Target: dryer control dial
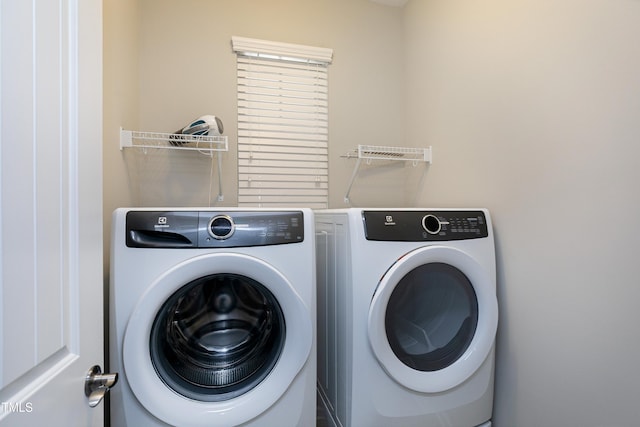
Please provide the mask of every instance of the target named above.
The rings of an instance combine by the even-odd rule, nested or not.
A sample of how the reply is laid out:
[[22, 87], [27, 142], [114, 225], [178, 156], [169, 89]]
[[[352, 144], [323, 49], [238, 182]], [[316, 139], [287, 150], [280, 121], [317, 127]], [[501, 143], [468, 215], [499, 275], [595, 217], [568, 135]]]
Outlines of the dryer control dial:
[[227, 215], [218, 215], [211, 219], [208, 225], [208, 230], [210, 235], [214, 238], [219, 240], [223, 240], [229, 238], [234, 233], [235, 229], [235, 225], [232, 218]]
[[422, 226], [424, 230], [428, 233], [433, 235], [438, 234], [441, 230], [441, 223], [438, 217], [432, 214], [426, 214], [422, 219]]

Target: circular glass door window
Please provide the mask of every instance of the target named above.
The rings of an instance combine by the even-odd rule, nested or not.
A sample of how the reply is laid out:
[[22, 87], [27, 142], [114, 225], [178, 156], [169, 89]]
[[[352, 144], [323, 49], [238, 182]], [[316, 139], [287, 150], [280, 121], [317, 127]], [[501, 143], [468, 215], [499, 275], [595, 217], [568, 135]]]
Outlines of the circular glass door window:
[[467, 277], [458, 269], [446, 263], [428, 263], [413, 269], [400, 279], [390, 296], [386, 310], [385, 319], [386, 334], [391, 348], [396, 357], [407, 366], [418, 371], [429, 372], [441, 370], [454, 363], [466, 351], [473, 339], [478, 323], [478, 302], [473, 286]]
[[154, 321], [151, 332], [150, 343], [151, 360], [158, 375], [168, 386], [183, 396], [199, 401], [219, 401], [231, 399], [252, 389], [263, 380], [274, 367], [283, 348], [285, 336], [285, 324], [282, 310], [273, 294], [264, 286], [251, 278], [242, 275], [225, 273], [211, 275], [192, 281], [178, 290], [163, 304]]

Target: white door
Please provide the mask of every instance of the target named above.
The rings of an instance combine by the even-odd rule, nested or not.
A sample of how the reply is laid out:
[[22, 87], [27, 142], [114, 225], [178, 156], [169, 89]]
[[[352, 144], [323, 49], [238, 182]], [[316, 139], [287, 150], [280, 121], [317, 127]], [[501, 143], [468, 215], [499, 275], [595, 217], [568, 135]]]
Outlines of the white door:
[[0, 4], [0, 127], [0, 426], [99, 426], [103, 424], [103, 404], [90, 408], [84, 392], [85, 375], [90, 367], [103, 362], [101, 149], [102, 133], [102, 7], [101, 0], [3, 0]]

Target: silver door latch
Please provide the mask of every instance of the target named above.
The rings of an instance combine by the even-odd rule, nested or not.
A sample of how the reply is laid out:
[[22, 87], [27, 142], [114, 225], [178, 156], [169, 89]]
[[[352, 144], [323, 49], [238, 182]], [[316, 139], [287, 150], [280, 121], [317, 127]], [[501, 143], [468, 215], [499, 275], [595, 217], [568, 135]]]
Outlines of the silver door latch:
[[88, 398], [90, 407], [95, 407], [100, 403], [109, 389], [115, 385], [118, 379], [118, 373], [107, 373], [103, 374], [99, 365], [95, 365], [89, 369], [85, 378], [85, 394]]

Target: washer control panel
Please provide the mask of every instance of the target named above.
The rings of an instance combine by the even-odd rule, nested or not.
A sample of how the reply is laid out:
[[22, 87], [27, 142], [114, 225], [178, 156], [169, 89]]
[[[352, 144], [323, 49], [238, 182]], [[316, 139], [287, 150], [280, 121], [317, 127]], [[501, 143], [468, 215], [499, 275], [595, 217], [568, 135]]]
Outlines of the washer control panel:
[[389, 241], [444, 241], [470, 239], [488, 237], [488, 227], [484, 211], [400, 211], [392, 210], [386, 211], [377, 210], [362, 212], [366, 240]]
[[130, 247], [153, 248], [223, 248], [274, 245], [303, 242], [304, 238], [304, 220], [302, 211], [238, 211], [228, 212], [206, 211], [128, 211], [126, 218], [126, 245]]

